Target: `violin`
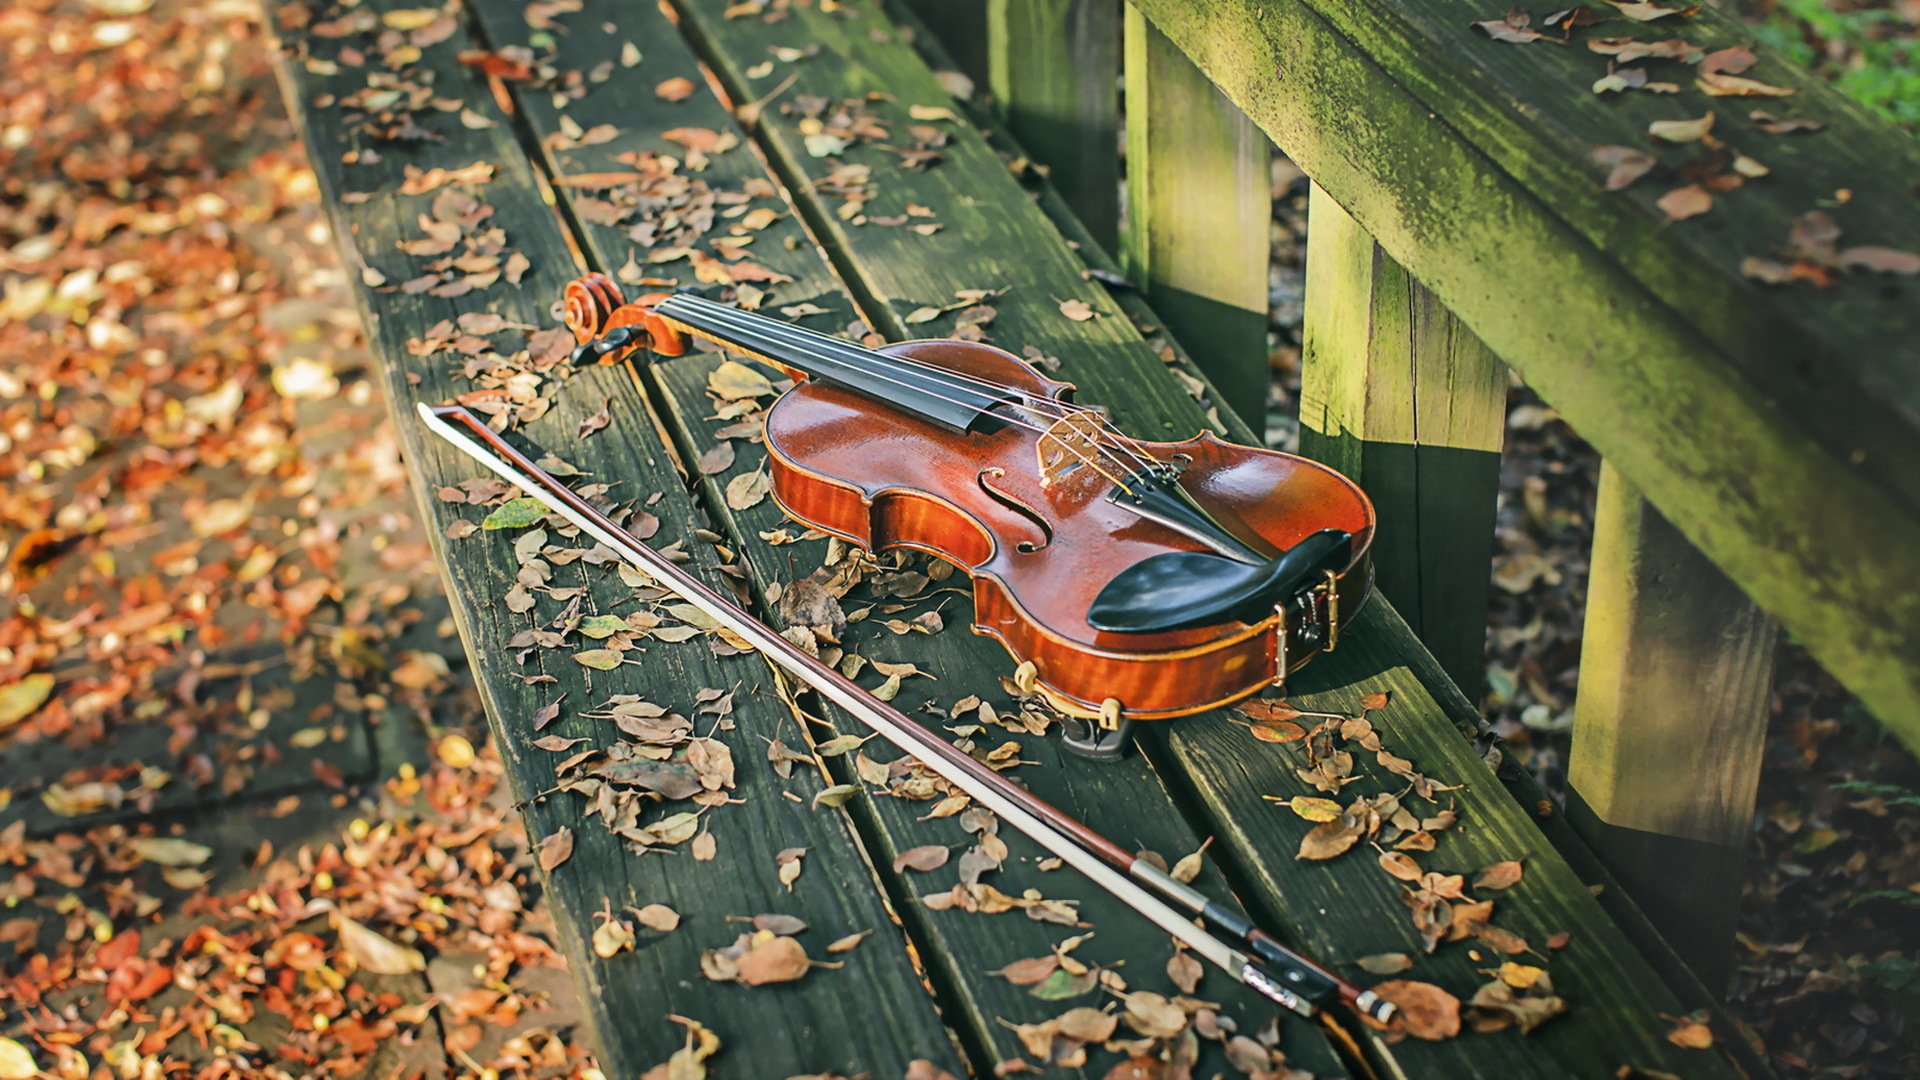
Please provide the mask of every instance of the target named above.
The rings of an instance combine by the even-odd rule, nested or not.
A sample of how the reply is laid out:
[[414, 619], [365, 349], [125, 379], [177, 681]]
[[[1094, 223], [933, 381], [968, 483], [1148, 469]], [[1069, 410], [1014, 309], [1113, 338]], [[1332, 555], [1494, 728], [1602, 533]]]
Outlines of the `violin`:
[[1069, 718], [1066, 746], [1100, 759], [1123, 753], [1133, 721], [1173, 718], [1220, 707], [1275, 685], [1320, 653], [1335, 650], [1342, 628], [1371, 596], [1372, 505], [1356, 484], [1332, 469], [1295, 455], [1225, 442], [1207, 431], [1181, 443], [1133, 440], [1101, 410], [1074, 402], [1073, 388], [998, 347], [954, 340], [908, 341], [872, 348], [685, 293], [651, 294], [629, 303], [613, 281], [594, 273], [565, 289], [564, 320], [578, 342], [574, 361], [618, 362], [645, 348], [659, 358], [684, 355], [693, 336], [773, 366], [794, 381], [764, 414], [771, 496], [794, 521], [875, 552], [899, 547], [923, 551], [956, 565], [974, 582], [973, 631], [999, 640], [1018, 664], [1013, 681]]

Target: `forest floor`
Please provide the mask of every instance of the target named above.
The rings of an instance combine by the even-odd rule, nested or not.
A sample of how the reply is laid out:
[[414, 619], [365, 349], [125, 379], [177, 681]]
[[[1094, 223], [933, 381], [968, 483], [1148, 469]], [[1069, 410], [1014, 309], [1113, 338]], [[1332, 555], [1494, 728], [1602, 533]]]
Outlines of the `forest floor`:
[[[0, 20], [0, 354], [0, 690], [0, 1077], [26, 1060], [53, 1076], [595, 1076], [564, 964], [554, 952], [524, 836], [507, 798], [305, 157], [285, 116], [252, 0], [19, 0]], [[1731, 999], [1786, 1075], [1873, 1077], [1920, 1075], [1920, 767], [1794, 646], [1781, 648]], [[1564, 778], [1598, 459], [1550, 410], [1516, 385], [1509, 414], [1489, 643], [1487, 716], [1550, 785]], [[1277, 175], [1276, 431], [1291, 428], [1305, 186], [1283, 164]], [[1920, 5], [1865, 6], [1920, 25]]]

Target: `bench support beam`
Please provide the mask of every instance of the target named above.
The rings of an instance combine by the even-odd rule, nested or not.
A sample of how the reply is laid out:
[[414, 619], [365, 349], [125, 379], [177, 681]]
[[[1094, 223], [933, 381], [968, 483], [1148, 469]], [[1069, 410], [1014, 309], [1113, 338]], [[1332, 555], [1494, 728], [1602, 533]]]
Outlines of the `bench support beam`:
[[1128, 207], [1122, 261], [1128, 273], [1220, 391], [1221, 398], [1258, 433], [1264, 430], [1269, 374], [1267, 338], [1271, 212], [1271, 142], [1160, 32], [1129, 6], [1124, 24], [1128, 163]]
[[1368, 233], [1317, 185], [1310, 196], [1300, 421], [1302, 453], [1339, 469], [1362, 485], [1376, 505], [1380, 525], [1372, 553], [1378, 584], [1453, 680], [1472, 698], [1483, 684], [1488, 580], [1504, 428], [1507, 379], [1505, 366], [1430, 293], [1380, 249]]
[[1115, 250], [1119, 215], [1118, 94], [1120, 22], [1119, 0], [987, 0], [988, 84], [1011, 133], [1037, 162], [1047, 167], [1051, 182], [1107, 252]]
[[1570, 819], [1639, 905], [1711, 990], [1725, 985], [1740, 895], [1738, 870], [1749, 839], [1766, 732], [1767, 705], [1777, 627], [1609, 465], [1602, 470], [1570, 768]]

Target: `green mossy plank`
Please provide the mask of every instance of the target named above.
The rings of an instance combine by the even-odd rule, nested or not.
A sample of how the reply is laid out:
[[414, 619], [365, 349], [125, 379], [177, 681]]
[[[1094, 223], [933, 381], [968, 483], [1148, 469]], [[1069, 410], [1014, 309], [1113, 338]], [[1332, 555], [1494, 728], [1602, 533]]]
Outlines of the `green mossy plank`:
[[988, 84], [996, 106], [1014, 137], [1033, 151], [1035, 161], [1047, 167], [1050, 181], [1105, 250], [1116, 253], [1119, 230], [1119, 99], [1121, 0], [987, 0]]
[[[474, 43], [458, 31], [399, 72], [492, 126], [469, 129], [456, 111], [425, 111], [418, 120], [441, 141], [378, 145], [379, 164], [344, 165], [342, 154], [375, 146], [322, 97], [347, 95], [366, 86], [366, 71], [339, 62], [342, 48], [369, 48], [373, 32], [314, 37], [297, 8], [282, 13], [282, 74], [289, 103], [307, 141], [351, 275], [371, 266], [396, 283], [416, 275], [419, 260], [394, 250], [395, 241], [421, 235], [416, 220], [435, 197], [401, 195], [402, 169], [493, 164], [493, 182], [472, 189], [532, 267], [518, 287], [503, 283], [451, 300], [387, 288], [360, 290], [357, 297], [386, 374], [390, 402], [493, 731], [536, 843], [564, 826], [575, 833], [574, 854], [544, 877], [559, 933], [593, 1025], [601, 1067], [610, 1075], [633, 1076], [664, 1061], [684, 1043], [685, 1030], [666, 1019], [675, 1012], [707, 1023], [724, 1043], [712, 1065], [746, 1076], [785, 1076], [797, 1070], [898, 1075], [921, 1056], [959, 1070], [957, 1053], [919, 980], [844, 815], [807, 809], [822, 780], [809, 769], [782, 783], [765, 767], [759, 734], [793, 729], [784, 708], [755, 689], [766, 683], [765, 667], [751, 656], [719, 661], [700, 639], [677, 646], [649, 641], [644, 666], [599, 674], [572, 662], [564, 651], [539, 653], [523, 668], [505, 644], [534, 618], [551, 619], [559, 604], [543, 600], [531, 616], [514, 615], [500, 600], [517, 568], [505, 536], [489, 532], [450, 542], [442, 529], [482, 512], [437, 501], [434, 489], [483, 474], [478, 467], [428, 434], [412, 411], [415, 401], [441, 401], [470, 389], [453, 361], [411, 357], [406, 344], [443, 319], [480, 311], [538, 327], [577, 266], [538, 179], [484, 82], [453, 59]], [[681, 855], [635, 857], [570, 795], [539, 796], [552, 782], [556, 755], [532, 746], [531, 716], [547, 702], [562, 701], [561, 716], [541, 733], [611, 742], [609, 725], [577, 714], [617, 692], [639, 693], [691, 715], [698, 687], [738, 687], [735, 731], [720, 733], [738, 763], [737, 804], [707, 814], [719, 857], [703, 864]], [[655, 543], [682, 542], [714, 581], [712, 549], [693, 535], [703, 520], [682, 487], [642, 395], [624, 371], [592, 368], [557, 390], [552, 411], [517, 436], [603, 479], [625, 481], [616, 491], [628, 501], [661, 495], [652, 509], [663, 522]], [[799, 937], [816, 958], [841, 935], [872, 929], [876, 935], [844, 957], [845, 969], [814, 971], [798, 983], [754, 989], [702, 979], [698, 953], [730, 944], [742, 928], [726, 918], [776, 912], [804, 915], [812, 927]], [[636, 950], [599, 960], [588, 946], [596, 911], [664, 902], [685, 920], [670, 934], [640, 929]], [[591, 575], [588, 611], [628, 610], [632, 592], [608, 568]], [[776, 880], [775, 851], [807, 846], [803, 873], [790, 893]], [[577, 437], [580, 420], [607, 407], [611, 425], [585, 440]], [[370, 27], [389, 4], [358, 9]], [[555, 683], [527, 686], [521, 676], [551, 674]], [[522, 335], [508, 330], [500, 347], [516, 349]]]
[[[1684, 110], [1650, 100], [1595, 102], [1570, 72], [1534, 80], [1532, 99], [1500, 90], [1505, 65], [1572, 64], [1578, 48], [1476, 41], [1465, 4], [1267, 4], [1251, 0], [1140, 0], [1140, 8], [1400, 263], [1544, 396], [1682, 531], [1910, 745], [1920, 738], [1920, 553], [1919, 474], [1903, 466], [1914, 444], [1913, 281], [1860, 275], [1824, 292], [1767, 289], [1738, 275], [1739, 257], [1783, 243], [1792, 218], [1843, 185], [1859, 191], [1835, 216], [1854, 241], [1920, 250], [1920, 220], [1906, 191], [1920, 147], [1817, 86], [1805, 85], [1785, 111], [1825, 118], [1825, 132], [1741, 147], [1770, 157], [1774, 175], [1721, 199], [1711, 215], [1669, 226], [1642, 202], [1651, 192], [1604, 193], [1585, 144], [1630, 142], [1652, 110]], [[1703, 8], [1688, 36], [1730, 44], [1731, 25]], [[1443, 94], [1418, 92], [1434, 68], [1453, 65], [1462, 78]], [[1798, 85], [1806, 79], [1767, 59], [1753, 73]], [[1582, 121], [1595, 107], [1632, 109], [1635, 120]], [[1540, 141], [1563, 124], [1579, 136], [1544, 150]], [[1516, 158], [1539, 167], [1520, 176]]]
[[[1060, 1001], [1044, 1000], [992, 973], [1013, 961], [1041, 956], [1078, 931], [1021, 916], [926, 911], [914, 898], [950, 889], [956, 880], [956, 864], [931, 873], [891, 875], [886, 868], [902, 850], [930, 843], [964, 848], [970, 837], [952, 820], [920, 821], [932, 804], [862, 796], [849, 805], [868, 825], [873, 863], [880, 868], [964, 1038], [999, 1061], [1022, 1056], [1021, 1044], [1002, 1022], [1035, 1023], [1077, 1005], [1100, 1003], [1097, 993]], [[583, 130], [614, 123], [620, 132], [603, 144], [549, 155], [556, 176], [616, 169], [615, 155], [671, 147], [659, 135], [672, 127], [732, 131], [726, 111], [704, 90], [676, 104], [658, 101], [650, 90], [665, 78], [698, 73], [666, 22], [651, 9], [618, 8], [606, 0], [590, 0], [582, 12], [560, 19], [550, 63], [561, 71], [588, 71], [617, 54], [622, 41], [645, 41], [645, 60], [632, 72], [595, 86], [562, 109], [537, 89], [519, 94], [525, 117], [539, 140], [561, 127], [563, 114]], [[1171, 862], [1197, 848], [1202, 840], [1188, 827], [1144, 760], [1109, 768], [1064, 759], [1051, 740], [1028, 738], [1016, 776], [1052, 803], [1095, 822], [1124, 844], [1158, 852]], [[1170, 940], [1069, 870], [1040, 871], [1041, 849], [1003, 829], [1012, 852], [1007, 867], [983, 879], [1011, 895], [1032, 887], [1048, 897], [1074, 899], [1096, 935], [1072, 954], [1083, 961], [1116, 965], [1133, 988], [1175, 992], [1163, 970], [1172, 952]], [[1009, 669], [1003, 650], [953, 624], [970, 610], [963, 590], [942, 605], [949, 628], [938, 635], [895, 636], [871, 622], [849, 630], [855, 650], [887, 662], [911, 661], [940, 680], [911, 679], [895, 703], [913, 714], [933, 695], [945, 706], [972, 692], [1006, 706], [995, 676]], [[853, 308], [834, 275], [791, 216], [753, 233], [752, 260], [795, 280], [766, 284], [765, 311], [808, 301], [831, 312], [798, 320], [829, 332], [845, 327]], [[709, 503], [724, 521], [761, 588], [803, 577], [821, 562], [825, 544], [772, 545], [759, 533], [790, 526], [770, 501], [739, 513], [727, 510], [723, 491], [728, 480], [762, 467], [764, 455], [756, 443], [737, 442], [735, 464], [704, 481]], [[642, 377], [662, 387], [684, 458], [694, 460], [714, 443], [713, 403], [704, 390], [713, 355], [659, 363]], [[641, 274], [688, 281], [685, 259], [650, 264], [620, 229], [586, 222], [585, 248], [611, 270], [633, 257]], [[1210, 970], [1200, 982], [1199, 997], [1222, 1003], [1242, 1031], [1254, 1032], [1273, 1016], [1272, 1006]], [[1344, 1071], [1322, 1035], [1308, 1023], [1285, 1017], [1282, 1042], [1293, 1065], [1327, 1077]], [[767, 174], [745, 146], [715, 155], [695, 177], [727, 191]], [[485, 30], [498, 45], [533, 41], [513, 6], [488, 2], [476, 7]], [[885, 213], [925, 198], [893, 175], [876, 176]], [[1216, 895], [1228, 895], [1225, 884], [1209, 869], [1200, 882]], [[615, 19], [619, 33], [608, 35], [576, 31]], [[561, 185], [561, 200], [584, 222], [570, 188]], [[1219, 1050], [1209, 1044], [1205, 1063], [1214, 1070], [1223, 1065]], [[880, 742], [869, 752], [878, 761], [899, 756]], [[1003, 741], [1000, 730], [980, 737], [989, 749]], [[842, 733], [863, 733], [856, 722], [841, 719]], [[1093, 1060], [1110, 1065], [1114, 1056], [1100, 1051]], [[931, 245], [947, 235], [946, 231], [916, 242]], [[1030, 213], [1016, 185], [1017, 210]], [[834, 762], [843, 779], [850, 759]]]
[[[977, 240], [964, 248], [923, 243], [917, 253], [903, 252], [886, 230], [841, 226], [830, 207], [811, 216], [825, 223], [845, 272], [878, 299], [930, 294], [1006, 270], [980, 268], [1009, 234], [1019, 240], [1019, 285], [995, 304], [1001, 313], [990, 329], [995, 339], [1017, 346], [1040, 339], [1044, 353], [1061, 358], [1061, 375], [1082, 385], [1084, 399], [1110, 405], [1133, 430], [1193, 429], [1200, 425], [1198, 407], [1156, 372], [1163, 363], [1116, 319], [1077, 324], [1084, 332], [1062, 345], [1056, 300], [1070, 296], [1082, 268], [1057, 269], [1037, 214], [986, 215], [978, 226], [991, 242]], [[879, 28], [856, 13], [837, 18], [805, 11], [770, 27], [751, 21], [702, 17], [708, 5], [689, 5], [696, 34], [725, 44], [716, 51], [716, 69], [729, 84], [743, 75], [725, 57], [757, 55], [782, 33], [820, 42], [839, 62], [809, 85], [805, 71], [795, 88], [828, 96], [883, 88], [897, 104], [927, 103], [933, 90]], [[1596, 1016], [1562, 1018], [1570, 1030], [1556, 1037], [1587, 1048], [1590, 1060], [1599, 1061], [1621, 1030], [1635, 1031], [1635, 1046], [1660, 1040], [1659, 1005], [1674, 1003], [1664, 986], [1611, 925], [1583, 886], [1557, 898], [1590, 932], [1598, 946], [1584, 956], [1598, 967], [1590, 982], [1631, 984], [1635, 994], [1589, 1002]], [[894, 185], [912, 182], [915, 190], [900, 194], [946, 214], [954, 190], [977, 203], [1006, 182], [964, 132], [947, 148], [948, 160], [920, 177], [895, 177]], [[1451, 688], [1438, 691], [1421, 679], [1407, 679], [1399, 688], [1403, 707], [1425, 718], [1440, 772], [1482, 769], [1468, 744], [1451, 729], [1471, 723], [1472, 707]], [[1244, 756], [1246, 738], [1218, 721], [1167, 725], [1169, 739], [1155, 763], [1170, 781], [1201, 766], [1201, 751], [1216, 759]], [[1524, 1071], [1525, 1046], [1509, 1035], [1433, 1048], [1422, 1044], [1375, 1048], [1419, 1074], [1426, 1059], [1502, 1053]], [[1501, 798], [1488, 798], [1483, 825], [1523, 839], [1508, 853], [1559, 862], [1521, 808]], [[1430, 666], [1431, 660], [1384, 606], [1359, 632], [1374, 636], [1368, 647], [1376, 654]], [[827, 167], [806, 153], [801, 140], [769, 113], [766, 135], [777, 164], [805, 183]], [[1375, 888], [1383, 875], [1374, 866], [1351, 865], [1302, 871], [1310, 889], [1324, 871], [1346, 892]], [[1351, 648], [1316, 665], [1359, 690], [1384, 667], [1357, 667], [1364, 650]], [[1343, 924], [1399, 922], [1405, 912], [1388, 890], [1385, 904], [1347, 912]], [[1227, 795], [1256, 800], [1258, 790], [1209, 794], [1208, 817], [1224, 830], [1232, 820]], [[1293, 848], [1245, 848], [1240, 855], [1270, 868], [1286, 861]], [[1274, 890], [1271, 869], [1257, 903], [1289, 908], [1290, 898]], [[1562, 883], [1574, 876], [1561, 865], [1542, 879]], [[1689, 1069], [1712, 1072], [1710, 1054]], [[893, 335], [926, 332], [917, 327], [890, 329]], [[1342, 942], [1339, 957], [1360, 954]], [[1314, 938], [1323, 949], [1334, 937]]]

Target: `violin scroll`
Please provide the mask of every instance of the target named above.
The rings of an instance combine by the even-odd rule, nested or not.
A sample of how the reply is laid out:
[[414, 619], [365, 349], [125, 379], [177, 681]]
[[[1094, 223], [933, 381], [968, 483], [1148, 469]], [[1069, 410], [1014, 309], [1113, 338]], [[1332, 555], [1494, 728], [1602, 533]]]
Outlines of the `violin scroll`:
[[603, 274], [591, 273], [571, 281], [564, 291], [563, 310], [564, 322], [579, 344], [573, 355], [575, 364], [593, 360], [603, 363], [615, 363], [645, 348], [664, 358], [684, 355], [688, 344], [680, 330], [656, 314], [652, 307], [670, 294], [653, 292], [628, 303], [617, 284]]

